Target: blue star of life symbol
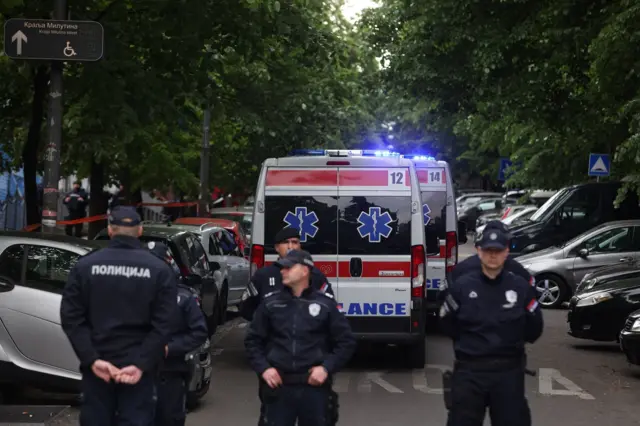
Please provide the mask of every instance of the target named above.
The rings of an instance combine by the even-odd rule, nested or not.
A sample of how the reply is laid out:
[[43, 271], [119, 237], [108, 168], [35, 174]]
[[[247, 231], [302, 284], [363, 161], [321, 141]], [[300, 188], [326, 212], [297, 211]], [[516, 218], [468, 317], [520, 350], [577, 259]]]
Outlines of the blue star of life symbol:
[[314, 211], [308, 212], [306, 207], [296, 207], [294, 212], [288, 211], [283, 220], [288, 226], [297, 230], [300, 234], [300, 241], [304, 243], [307, 241], [307, 237], [314, 238], [319, 229], [315, 224], [319, 221], [318, 217]]
[[361, 225], [357, 229], [362, 238], [368, 237], [368, 241], [371, 243], [380, 243], [383, 236], [388, 239], [393, 229], [388, 223], [394, 222], [388, 212], [381, 213], [381, 207], [370, 207], [368, 213], [364, 212], [361, 212], [357, 220]]
[[423, 204], [423, 210], [424, 222], [426, 226], [430, 221], [430, 219], [431, 219], [429, 215], [431, 212], [431, 211], [428, 205], [426, 204], [427, 203]]

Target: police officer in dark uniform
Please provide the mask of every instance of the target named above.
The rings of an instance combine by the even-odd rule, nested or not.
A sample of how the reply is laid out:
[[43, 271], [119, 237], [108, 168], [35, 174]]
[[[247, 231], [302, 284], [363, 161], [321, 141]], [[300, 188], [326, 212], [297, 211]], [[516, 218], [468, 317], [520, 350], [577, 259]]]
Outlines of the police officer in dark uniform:
[[[262, 268], [255, 272], [244, 293], [239, 308], [240, 313], [246, 320], [251, 321], [256, 310], [261, 301], [268, 295], [272, 293], [283, 289], [281, 270], [277, 265], [274, 264], [269, 266]], [[274, 247], [280, 258], [283, 258], [290, 250], [301, 250], [301, 244], [299, 231], [294, 228], [289, 227], [285, 227], [276, 234]], [[333, 295], [332, 288], [325, 275], [317, 268], [313, 267], [311, 271], [311, 287], [319, 291]], [[334, 422], [328, 425], [337, 423], [338, 399], [338, 394], [331, 391], [329, 403], [330, 409], [334, 414]], [[261, 403], [261, 413], [264, 413], [263, 396], [259, 388], [259, 396]]]
[[109, 247], [83, 257], [73, 266], [63, 293], [60, 313], [62, 326], [81, 364], [83, 400], [80, 421], [81, 426], [110, 426], [115, 425], [148, 426], [153, 423], [156, 404], [155, 382], [157, 369], [177, 314], [176, 302], [177, 290], [173, 271], [163, 262], [144, 249], [138, 239], [142, 232], [141, 220], [134, 208], [118, 207], [111, 212], [108, 218]]
[[[454, 283], [463, 275], [469, 272], [477, 271], [481, 266], [480, 257], [476, 254], [465, 259], [456, 265], [451, 272], [450, 281]], [[523, 278], [532, 285], [534, 285], [534, 279], [530, 274], [519, 262], [509, 256], [505, 262], [504, 268], [509, 271]], [[509, 241], [511, 238], [508, 227], [504, 223], [499, 220], [492, 220], [486, 224], [483, 233], [489, 232], [492, 229], [497, 229], [501, 231], [501, 233], [509, 236]], [[481, 239], [480, 237], [476, 241], [476, 246]]]
[[541, 336], [543, 329], [543, 320], [535, 289], [523, 278], [504, 268], [509, 252], [509, 236], [500, 229], [492, 228], [484, 231], [477, 245], [480, 267], [460, 277], [444, 291], [444, 302], [441, 308], [440, 317], [443, 330], [453, 338], [456, 361], [451, 381], [451, 396], [447, 426], [482, 426], [488, 404], [492, 426], [531, 426], [531, 418], [525, 394], [525, 380], [526, 364], [525, 343], [533, 343]]
[[[239, 309], [241, 314], [246, 320], [251, 321], [253, 315], [262, 299], [270, 293], [283, 289], [282, 279], [280, 270], [275, 264], [260, 269], [256, 271], [243, 295]], [[275, 248], [280, 258], [284, 257], [290, 250], [301, 250], [301, 244], [299, 231], [294, 228], [286, 227], [279, 231], [275, 237]], [[333, 295], [332, 288], [325, 275], [318, 269], [314, 267], [311, 272], [311, 286], [321, 292], [327, 292]]]
[[265, 405], [264, 418], [259, 424], [270, 426], [294, 426], [298, 420], [298, 426], [326, 426], [330, 421], [327, 408], [330, 391], [331, 377], [345, 365], [354, 353], [356, 342], [346, 318], [340, 311], [332, 295], [320, 292], [310, 286], [311, 274], [314, 265], [309, 253], [301, 250], [293, 250], [275, 263], [281, 270], [284, 288], [266, 297], [257, 310], [246, 337], [245, 344], [251, 366], [261, 376], [262, 396]]
[[[187, 354], [195, 350], [204, 344], [208, 336], [208, 330], [205, 319], [200, 307], [197, 296], [194, 291], [180, 282], [176, 276], [178, 314], [175, 319], [175, 325], [168, 344], [164, 348], [165, 359], [160, 369], [157, 386], [157, 406], [155, 422], [155, 426], [184, 426], [186, 418], [186, 402], [189, 368], [186, 358]], [[152, 254], [170, 265], [172, 260], [165, 244], [157, 242], [149, 242], [147, 245]]]

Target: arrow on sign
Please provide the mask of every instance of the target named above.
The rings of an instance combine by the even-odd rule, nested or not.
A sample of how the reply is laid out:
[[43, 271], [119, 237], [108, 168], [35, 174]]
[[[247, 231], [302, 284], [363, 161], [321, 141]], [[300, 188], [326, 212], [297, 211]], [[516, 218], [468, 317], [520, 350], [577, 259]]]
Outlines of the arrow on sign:
[[12, 37], [12, 42], [16, 42], [17, 44], [17, 55], [21, 55], [22, 53], [22, 42], [27, 43], [27, 39], [28, 40], [26, 36], [22, 31], [18, 30]]

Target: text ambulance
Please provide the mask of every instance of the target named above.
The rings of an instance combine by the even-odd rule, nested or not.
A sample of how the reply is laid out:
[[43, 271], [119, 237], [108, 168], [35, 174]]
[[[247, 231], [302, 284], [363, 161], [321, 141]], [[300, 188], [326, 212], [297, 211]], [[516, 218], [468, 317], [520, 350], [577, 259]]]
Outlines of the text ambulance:
[[428, 313], [436, 313], [439, 309], [437, 296], [440, 287], [445, 281], [448, 274], [458, 262], [458, 241], [466, 242], [466, 235], [458, 236], [458, 223], [453, 184], [448, 163], [443, 161], [437, 161], [431, 157], [416, 155], [403, 155], [403, 158], [411, 159], [415, 165], [420, 187], [425, 227], [425, 240], [428, 259], [426, 289], [426, 309]]
[[411, 366], [423, 368], [425, 360], [425, 323], [424, 298], [426, 265], [427, 261], [421, 196], [416, 171], [412, 161], [387, 152], [350, 150], [302, 150], [289, 157], [267, 159], [263, 164], [257, 187], [252, 234], [251, 264], [254, 270], [277, 260], [273, 238], [282, 227], [292, 227], [299, 230], [303, 248], [311, 253], [315, 264], [329, 278], [337, 301], [349, 320], [355, 335], [361, 339], [408, 345]]

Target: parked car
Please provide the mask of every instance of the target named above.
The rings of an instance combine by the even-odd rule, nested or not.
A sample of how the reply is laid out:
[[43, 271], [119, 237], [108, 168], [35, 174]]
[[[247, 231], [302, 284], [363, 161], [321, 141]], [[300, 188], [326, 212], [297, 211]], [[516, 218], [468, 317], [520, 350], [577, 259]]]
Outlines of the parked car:
[[601, 225], [563, 244], [516, 258], [534, 277], [539, 296], [539, 303], [545, 307], [557, 307], [570, 298], [575, 291], [577, 285], [586, 274], [604, 266], [615, 265], [636, 260], [640, 254], [640, 220], [611, 222]]
[[[527, 221], [535, 212], [538, 208], [535, 206], [528, 206], [527, 208], [521, 209], [514, 213], [509, 215], [505, 218], [500, 220], [509, 227], [513, 226], [517, 226], [522, 223]], [[476, 234], [482, 233], [486, 226], [486, 222], [482, 225], [476, 227]]]
[[620, 334], [619, 340], [621, 349], [625, 354], [628, 360], [631, 364], [640, 365], [640, 310], [636, 310], [628, 316], [623, 329]]
[[496, 197], [492, 198], [486, 198], [470, 204], [466, 204], [458, 213], [458, 220], [465, 223], [468, 231], [475, 231], [477, 218], [484, 214], [499, 213], [507, 203], [516, 203], [512, 200], [507, 199], [505, 200], [500, 197]]
[[471, 192], [461, 195], [456, 198], [456, 205], [459, 211], [464, 206], [468, 204], [472, 204], [477, 202], [485, 198], [494, 198], [501, 197], [503, 193], [497, 192]]
[[[218, 326], [224, 323], [225, 315], [217, 283], [220, 279], [220, 272], [213, 268], [207, 258], [206, 252], [197, 235], [183, 229], [179, 229], [168, 224], [143, 222], [143, 233], [140, 239], [143, 243], [152, 241], [161, 242], [167, 245], [180, 271], [182, 282], [198, 291], [201, 299], [201, 307], [206, 317], [210, 336], [214, 334]], [[107, 229], [103, 229], [96, 235], [95, 240], [109, 240]]]
[[251, 240], [251, 233], [253, 217], [253, 207], [236, 207], [234, 208], [219, 208], [211, 209], [210, 214], [212, 218], [215, 218], [231, 220], [240, 224], [249, 241]]
[[248, 285], [250, 278], [250, 265], [248, 260], [244, 258], [237, 245], [232, 234], [227, 230], [215, 225], [215, 223], [207, 223], [200, 225], [187, 225], [175, 224], [174, 227], [183, 229], [192, 232], [197, 235], [202, 243], [209, 260], [211, 264], [218, 268], [221, 273], [221, 283], [219, 283], [219, 291], [225, 311], [230, 306], [236, 306], [240, 303], [242, 295]]
[[250, 241], [239, 222], [226, 219], [201, 217], [183, 217], [175, 220], [174, 224], [198, 225], [211, 224], [223, 228], [232, 233], [240, 251], [247, 260], [248, 260], [250, 252]]
[[616, 280], [635, 277], [640, 279], [640, 258], [632, 261], [601, 267], [585, 275], [576, 288], [575, 293], [587, 291]]
[[[80, 392], [80, 380], [79, 361], [60, 324], [60, 306], [62, 293], [70, 271], [80, 257], [107, 245], [104, 241], [87, 240], [64, 236], [13, 231], [15, 232], [0, 232], [0, 387], [9, 389], [18, 386], [36, 387], [47, 391]], [[189, 388], [188, 401], [192, 404], [208, 392], [211, 374], [209, 340], [203, 346], [194, 352], [190, 364], [193, 373]]]
[[620, 333], [625, 327], [628, 316], [640, 307], [640, 279], [633, 277], [612, 281], [595, 289], [579, 293], [571, 298], [567, 318], [570, 335], [577, 338], [599, 341], [618, 341]]

